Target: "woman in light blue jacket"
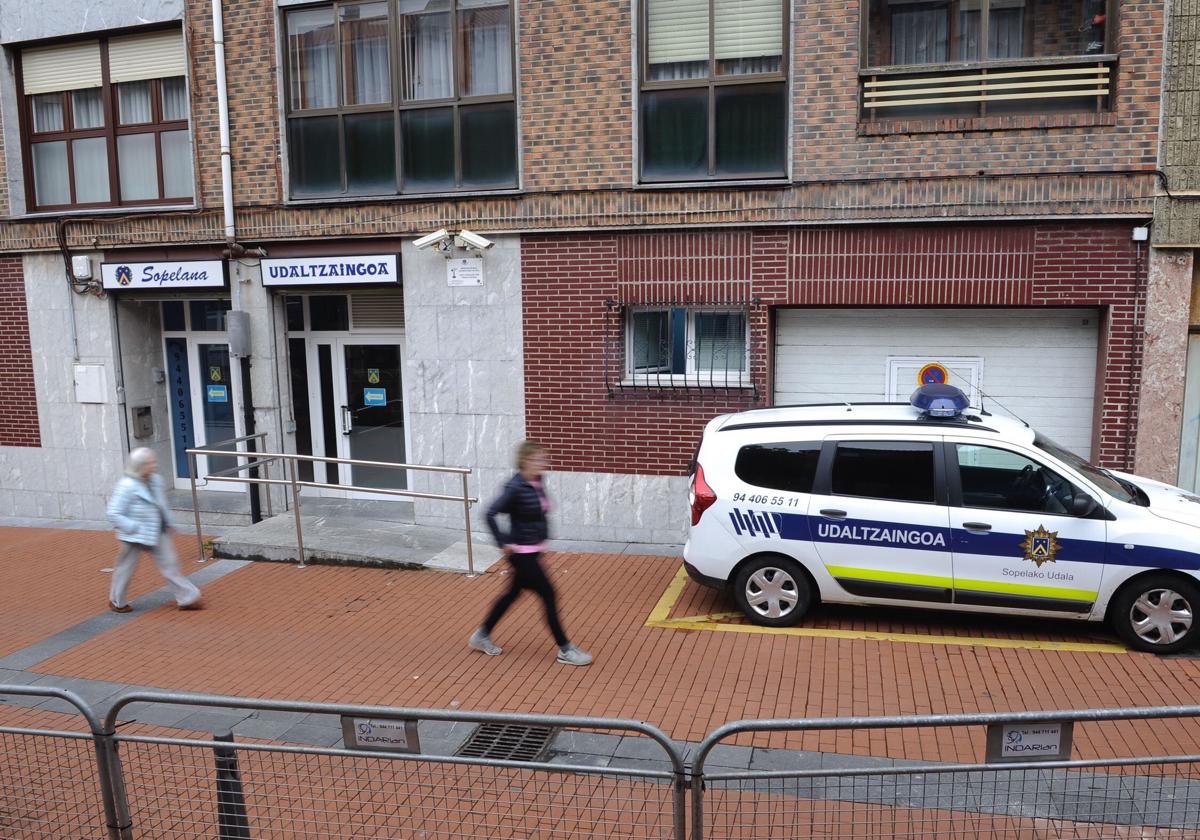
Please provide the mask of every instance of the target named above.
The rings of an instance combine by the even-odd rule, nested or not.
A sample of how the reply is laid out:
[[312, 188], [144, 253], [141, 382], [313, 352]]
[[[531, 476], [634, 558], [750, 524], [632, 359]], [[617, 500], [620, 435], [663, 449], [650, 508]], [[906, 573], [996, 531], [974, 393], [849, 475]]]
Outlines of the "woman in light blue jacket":
[[201, 592], [181, 571], [170, 533], [173, 529], [166, 502], [163, 481], [157, 473], [158, 463], [153, 449], [139, 448], [130, 453], [126, 466], [126, 473], [116, 485], [107, 509], [107, 517], [116, 530], [122, 545], [115, 567], [110, 591], [109, 606], [113, 612], [128, 613], [133, 607], [126, 602], [126, 590], [135, 570], [142, 551], [150, 552], [181, 610], [199, 608]]

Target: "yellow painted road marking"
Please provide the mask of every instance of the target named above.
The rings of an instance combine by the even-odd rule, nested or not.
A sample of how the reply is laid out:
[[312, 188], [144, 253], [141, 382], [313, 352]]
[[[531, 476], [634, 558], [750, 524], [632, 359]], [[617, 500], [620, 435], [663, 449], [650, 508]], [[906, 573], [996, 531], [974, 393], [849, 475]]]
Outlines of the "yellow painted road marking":
[[719, 613], [670, 619], [670, 614], [683, 592], [688, 580], [687, 571], [681, 567], [671, 581], [645, 622], [644, 626], [663, 629], [692, 630], [853, 640], [861, 640], [908, 643], [1093, 653], [1131, 653], [1129, 649], [1114, 643], [1094, 643], [1064, 642], [937, 635], [804, 627], [768, 627], [756, 625], [727, 623], [729, 618], [740, 617], [740, 613]]

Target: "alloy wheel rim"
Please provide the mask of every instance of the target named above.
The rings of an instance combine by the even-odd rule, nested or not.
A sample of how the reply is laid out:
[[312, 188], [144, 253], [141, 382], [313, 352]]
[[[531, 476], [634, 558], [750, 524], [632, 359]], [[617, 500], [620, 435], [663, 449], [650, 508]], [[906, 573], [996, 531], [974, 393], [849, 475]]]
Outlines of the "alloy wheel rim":
[[1133, 603], [1129, 617], [1132, 629], [1138, 637], [1147, 643], [1160, 646], [1176, 643], [1191, 630], [1194, 618], [1192, 607], [1186, 598], [1174, 590], [1166, 588], [1155, 588], [1142, 593]]
[[748, 605], [760, 616], [770, 618], [780, 618], [786, 616], [795, 609], [799, 599], [799, 589], [795, 580], [788, 572], [776, 567], [765, 567], [753, 573], [748, 580], [745, 587], [745, 595]]

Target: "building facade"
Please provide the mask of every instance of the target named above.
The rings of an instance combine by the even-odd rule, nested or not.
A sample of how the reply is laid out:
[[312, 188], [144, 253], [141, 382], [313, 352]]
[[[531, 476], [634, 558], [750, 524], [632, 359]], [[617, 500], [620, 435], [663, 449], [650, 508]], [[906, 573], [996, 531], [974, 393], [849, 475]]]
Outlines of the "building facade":
[[[2, 0], [0, 32], [7, 58], [0, 84], [5, 143], [0, 191], [0, 345], [11, 350], [14, 398], [0, 408], [0, 510], [23, 516], [95, 519], [129, 446], [153, 445], [184, 486], [187, 448], [257, 431], [292, 453], [471, 467], [475, 492], [488, 496], [507, 474], [514, 443], [527, 436], [550, 446], [562, 536], [668, 544], [682, 538], [688, 466], [704, 423], [718, 413], [778, 404], [903, 399], [923, 380], [957, 383], [988, 410], [1013, 413], [1097, 462], [1175, 482], [1181, 443], [1182, 383], [1167, 376], [1180, 362], [1179, 319], [1190, 299], [1191, 253], [1146, 241], [1158, 191], [1165, 4], [1087, 0], [817, 0], [639, 0], [582, 4], [513, 0], [224, 3], [234, 243], [225, 231], [213, 10], [207, 2], [110, 2], [98, 16], [83, 1], [51, 19]], [[345, 486], [453, 490], [436, 476], [314, 464], [303, 471], [312, 493], [346, 495]], [[457, 512], [442, 502], [417, 501], [418, 522], [454, 525]], [[484, 250], [452, 235], [466, 228], [493, 243]], [[418, 249], [420, 238], [445, 228], [445, 241]], [[200, 471], [226, 470], [229, 460], [214, 456]]]

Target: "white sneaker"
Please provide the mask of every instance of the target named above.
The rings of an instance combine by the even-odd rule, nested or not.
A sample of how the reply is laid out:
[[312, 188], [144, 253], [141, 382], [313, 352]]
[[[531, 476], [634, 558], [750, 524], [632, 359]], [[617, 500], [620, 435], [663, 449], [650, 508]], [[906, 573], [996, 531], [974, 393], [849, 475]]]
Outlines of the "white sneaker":
[[496, 656], [502, 654], [502, 648], [496, 645], [480, 627], [469, 638], [468, 643], [471, 648], [490, 656]]
[[566, 647], [560, 648], [557, 658], [559, 663], [577, 666], [585, 666], [590, 664], [593, 660], [593, 656], [577, 646], [569, 643]]

